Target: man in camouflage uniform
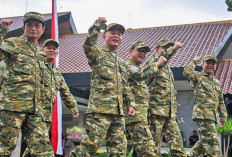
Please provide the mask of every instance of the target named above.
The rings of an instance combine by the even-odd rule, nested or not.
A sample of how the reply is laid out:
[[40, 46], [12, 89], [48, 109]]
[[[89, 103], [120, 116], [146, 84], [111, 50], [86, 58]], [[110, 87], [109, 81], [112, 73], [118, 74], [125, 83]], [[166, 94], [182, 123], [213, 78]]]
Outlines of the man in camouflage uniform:
[[[103, 17], [99, 17], [90, 28], [87, 36], [84, 41], [83, 45], [85, 53], [88, 59], [88, 62], [92, 69], [91, 86], [86, 123], [86, 130], [88, 138], [83, 140], [80, 146], [76, 147], [70, 154], [71, 157], [81, 156], [89, 157], [94, 155], [105, 139], [106, 139], [107, 152], [108, 152], [110, 156], [126, 157], [126, 140], [125, 131], [124, 104], [123, 99], [127, 100], [129, 115], [134, 115], [135, 111], [133, 107], [135, 107], [134, 100], [131, 90], [128, 83], [128, 76], [124, 61], [118, 57], [117, 50], [122, 41], [122, 35], [125, 29], [121, 24], [112, 23], [106, 26], [106, 19]], [[96, 46], [99, 32], [102, 29], [106, 30], [102, 37], [105, 41], [105, 45], [98, 47]]]
[[150, 52], [150, 49], [145, 42], [141, 41], [133, 42], [130, 51], [130, 59], [126, 63], [128, 66], [129, 77], [128, 81], [135, 99], [136, 108], [136, 112], [134, 116], [126, 116], [126, 132], [128, 144], [127, 147], [127, 156], [133, 147], [138, 156], [151, 157], [157, 156], [154, 142], [150, 131], [148, 125], [148, 121], [147, 117], [148, 115], [149, 101], [150, 97], [149, 90], [147, 84], [147, 80], [155, 76], [158, 71], [158, 67], [163, 65], [167, 60], [162, 55], [157, 62], [154, 62], [150, 65], [143, 68], [139, 67], [145, 59], [147, 52]]
[[[9, 19], [2, 19], [2, 24], [0, 24], [0, 46], [2, 42], [4, 37], [6, 34], [10, 26], [13, 22], [13, 20]], [[2, 59], [2, 61], [0, 61], [0, 83], [1, 85], [3, 75], [5, 70], [5, 63]]]
[[0, 25], [0, 45], [2, 42], [4, 37], [7, 33], [8, 30], [10, 26], [13, 22], [13, 20], [9, 19], [2, 19], [2, 23]]
[[[159, 148], [163, 134], [169, 145], [170, 151], [172, 156], [185, 157], [186, 155], [184, 150], [183, 145], [181, 134], [177, 122], [177, 109], [176, 96], [176, 92], [174, 88], [174, 81], [173, 74], [167, 62], [163, 66], [158, 67], [158, 73], [150, 82], [150, 98], [149, 115], [150, 113], [149, 119], [151, 124], [150, 129], [154, 139], [156, 147]], [[151, 65], [153, 62], [157, 62], [160, 56], [164, 56], [168, 60], [173, 56], [178, 49], [182, 47], [182, 43], [178, 42], [175, 44], [167, 39], [163, 39], [158, 41], [156, 45], [156, 51], [158, 55], [157, 57], [153, 57], [148, 61], [147, 65]], [[161, 156], [161, 154], [158, 155]]]
[[44, 50], [46, 56], [46, 60], [45, 65], [46, 65], [45, 76], [44, 85], [45, 95], [44, 102], [43, 106], [46, 124], [48, 124], [47, 125], [49, 129], [51, 124], [52, 118], [53, 108], [54, 108], [57, 91], [60, 91], [61, 98], [64, 103], [69, 109], [72, 113], [73, 114], [73, 118], [77, 118], [79, 116], [79, 112], [77, 108], [77, 103], [75, 99], [72, 94], [71, 94], [67, 85], [64, 79], [60, 70], [55, 66], [54, 61], [54, 60], [58, 54], [58, 47], [59, 45], [55, 40], [49, 39], [44, 42], [43, 47], [43, 52]]
[[190, 81], [191, 85], [194, 89], [194, 99], [193, 120], [195, 120], [199, 130], [200, 135], [200, 139], [194, 146], [190, 152], [190, 157], [197, 157], [201, 155], [207, 154], [208, 157], [220, 157], [220, 152], [217, 131], [217, 113], [219, 113], [221, 127], [223, 127], [227, 118], [227, 113], [226, 108], [224, 104], [224, 101], [220, 83], [214, 76], [214, 71], [216, 70], [216, 66], [217, 60], [215, 56], [211, 55], [207, 55], [204, 59], [202, 66], [203, 70], [201, 72], [195, 71], [196, 66], [200, 63], [200, 58], [197, 57], [187, 65], [184, 69], [184, 74]]
[[[67, 85], [63, 77], [61, 72], [56, 66], [54, 63], [54, 60], [58, 54], [58, 49], [59, 45], [55, 40], [51, 39], [47, 39], [44, 43], [43, 46], [43, 50], [45, 53], [46, 57], [46, 61], [45, 63], [46, 67], [44, 75], [44, 93], [43, 112], [45, 117], [45, 121], [48, 129], [49, 131], [51, 124], [52, 120], [52, 116], [53, 110], [55, 103], [57, 91], [60, 91], [61, 98], [64, 103], [69, 109], [72, 113], [73, 114], [73, 118], [77, 118], [79, 116], [79, 112], [77, 108], [77, 103], [75, 99], [72, 94], [71, 94]], [[27, 148], [23, 155], [24, 156], [28, 156], [28, 150]]]
[[4, 60], [6, 64], [6, 71], [7, 75], [4, 75], [1, 88], [0, 99], [0, 155], [3, 156], [10, 156], [16, 145], [18, 136], [21, 128], [22, 133], [26, 139], [30, 154], [33, 156], [54, 156], [53, 150], [49, 140], [48, 133], [46, 125], [43, 121], [43, 108], [41, 99], [41, 95], [43, 87], [43, 75], [45, 68], [45, 55], [39, 46], [37, 42], [39, 38], [43, 33], [45, 29], [43, 22], [45, 21], [41, 14], [34, 12], [29, 12], [24, 15], [24, 35], [7, 39], [3, 41], [0, 47], [0, 60]]

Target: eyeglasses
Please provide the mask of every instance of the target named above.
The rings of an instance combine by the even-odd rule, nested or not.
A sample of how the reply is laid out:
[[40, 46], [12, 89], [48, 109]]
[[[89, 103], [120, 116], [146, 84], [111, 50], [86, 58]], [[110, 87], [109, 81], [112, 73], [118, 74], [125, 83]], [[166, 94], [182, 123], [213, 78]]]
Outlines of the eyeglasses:
[[146, 50], [142, 48], [138, 48], [137, 51], [141, 53], [146, 53]]
[[210, 65], [209, 64], [213, 65], [217, 64], [213, 61], [206, 61], [206, 64]]
[[162, 46], [164, 47], [162, 48], [167, 49], [172, 46], [169, 45]]
[[35, 27], [37, 29], [41, 28], [43, 26], [40, 24], [34, 24], [26, 23], [25, 26], [29, 28], [31, 28]]

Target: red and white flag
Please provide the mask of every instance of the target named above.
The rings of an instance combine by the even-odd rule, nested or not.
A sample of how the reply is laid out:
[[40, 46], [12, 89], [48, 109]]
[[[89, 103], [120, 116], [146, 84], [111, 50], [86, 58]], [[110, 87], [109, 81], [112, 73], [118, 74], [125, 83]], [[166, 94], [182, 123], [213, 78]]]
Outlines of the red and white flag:
[[[51, 141], [53, 148], [55, 154], [59, 155], [63, 155], [62, 140], [62, 108], [61, 99], [59, 91], [58, 92], [56, 98], [55, 105], [53, 110], [52, 123], [52, 132]], [[59, 42], [58, 22], [57, 11], [57, 5], [56, 0], [52, 0], [52, 11], [51, 30], [51, 39], [53, 39]], [[57, 67], [59, 66], [59, 53], [54, 62]]]

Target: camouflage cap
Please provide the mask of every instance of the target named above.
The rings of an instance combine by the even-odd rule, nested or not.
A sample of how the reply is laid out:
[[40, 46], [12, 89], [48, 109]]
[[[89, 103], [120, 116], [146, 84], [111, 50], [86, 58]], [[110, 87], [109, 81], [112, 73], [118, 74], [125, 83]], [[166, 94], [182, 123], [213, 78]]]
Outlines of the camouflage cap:
[[125, 32], [125, 28], [121, 25], [116, 23], [112, 23], [108, 25], [105, 31], [105, 32], [109, 31], [113, 29], [117, 29], [123, 34]]
[[212, 60], [216, 63], [217, 62], [217, 58], [215, 56], [211, 55], [206, 55], [204, 58], [204, 62], [207, 62], [208, 60]]
[[58, 48], [59, 46], [58, 42], [52, 39], [48, 39], [43, 43], [43, 47], [45, 47], [49, 44], [53, 44], [54, 45]]
[[43, 24], [44, 22], [44, 16], [41, 14], [37, 12], [27, 12], [24, 16], [23, 23], [24, 21], [24, 25], [28, 20], [35, 19], [41, 21]]
[[158, 41], [156, 45], [156, 47], [163, 47], [167, 45], [174, 46], [174, 43], [172, 42], [168, 39], [162, 39]]
[[141, 48], [145, 48], [146, 52], [150, 52], [150, 49], [146, 42], [142, 41], [137, 41], [131, 44], [131, 49], [135, 49], [133, 48], [137, 49]]

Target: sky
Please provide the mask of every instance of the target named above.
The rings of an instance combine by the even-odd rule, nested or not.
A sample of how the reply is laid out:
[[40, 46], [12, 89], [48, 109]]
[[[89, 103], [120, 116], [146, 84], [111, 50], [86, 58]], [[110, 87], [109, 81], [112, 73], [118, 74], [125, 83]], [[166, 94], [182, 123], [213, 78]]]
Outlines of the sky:
[[[227, 12], [227, 5], [225, 4], [225, 0], [57, 0], [57, 11], [62, 12], [71, 11], [73, 19], [75, 23], [76, 27], [78, 33], [86, 33], [88, 29], [98, 17], [104, 17], [107, 19], [107, 23], [111, 23], [113, 22], [122, 24], [126, 28], [133, 28], [131, 29], [154, 27], [187, 24], [207, 22], [215, 21], [232, 20], [232, 12]], [[22, 16], [28, 11], [34, 11], [42, 13], [51, 13], [52, 0], [0, 0], [0, 16], [1, 18], [5, 17]]]

